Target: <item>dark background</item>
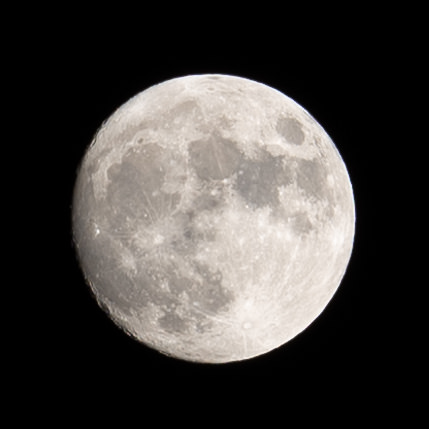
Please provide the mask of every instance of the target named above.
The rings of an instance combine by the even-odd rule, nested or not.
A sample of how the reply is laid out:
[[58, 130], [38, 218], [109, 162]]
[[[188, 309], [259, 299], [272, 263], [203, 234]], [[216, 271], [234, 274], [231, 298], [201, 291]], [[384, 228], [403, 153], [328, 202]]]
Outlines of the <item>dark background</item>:
[[[254, 417], [261, 414], [285, 422], [284, 414], [300, 412], [300, 422], [338, 418], [348, 422], [392, 412], [392, 398], [403, 398], [402, 382], [409, 374], [398, 362], [398, 356], [405, 346], [400, 324], [392, 318], [391, 296], [395, 293], [391, 274], [392, 266], [384, 250], [390, 224], [383, 212], [391, 179], [386, 170], [396, 145], [385, 129], [397, 120], [387, 113], [395, 101], [391, 91], [391, 74], [409, 55], [398, 31], [383, 14], [338, 12], [341, 18], [320, 19], [319, 11], [294, 13], [287, 10], [253, 11], [252, 19], [245, 13], [232, 16], [227, 8], [216, 14], [208, 4], [206, 10], [189, 15], [169, 10], [167, 21], [161, 12], [141, 14], [130, 10], [111, 10], [108, 19], [86, 10], [75, 15], [70, 11], [55, 12], [56, 18], [32, 27], [23, 45], [14, 52], [20, 63], [21, 86], [30, 91], [33, 109], [37, 111], [33, 139], [28, 139], [28, 158], [37, 157], [35, 178], [40, 181], [44, 199], [28, 194], [28, 207], [37, 226], [31, 252], [38, 268], [30, 276], [42, 289], [43, 298], [30, 322], [29, 344], [22, 342], [31, 357], [23, 387], [71, 416], [86, 407], [113, 413], [104, 398], [116, 403], [137, 401], [139, 413], [152, 413], [162, 405], [156, 419], [165, 420], [173, 408], [187, 419], [203, 411], [207, 423], [215, 419], [226, 424], [228, 415]], [[224, 73], [254, 79], [280, 90], [307, 109], [330, 134], [347, 166], [354, 191], [357, 218], [354, 249], [345, 277], [331, 302], [317, 320], [302, 333], [281, 348], [248, 361], [219, 365], [194, 364], [169, 358], [134, 341], [117, 328], [98, 307], [85, 284], [76, 259], [71, 237], [71, 200], [78, 165], [95, 132], [114, 110], [135, 94], [166, 79], [198, 73]]]

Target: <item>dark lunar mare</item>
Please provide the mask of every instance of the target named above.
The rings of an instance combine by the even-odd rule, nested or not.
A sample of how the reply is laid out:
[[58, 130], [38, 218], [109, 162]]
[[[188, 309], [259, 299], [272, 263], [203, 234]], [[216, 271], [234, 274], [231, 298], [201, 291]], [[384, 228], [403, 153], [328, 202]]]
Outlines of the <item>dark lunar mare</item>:
[[[269, 207], [274, 218], [284, 222], [286, 213], [279, 199], [279, 187], [291, 185], [295, 182], [311, 202], [325, 201], [322, 218], [332, 218], [335, 202], [335, 197], [332, 190], [327, 184], [328, 167], [323, 160], [308, 160], [295, 157], [275, 156], [262, 149], [252, 160], [240, 152], [236, 143], [213, 134], [209, 138], [192, 142], [189, 146], [189, 154], [190, 164], [199, 178], [206, 184], [222, 183], [222, 179], [233, 178], [233, 188], [251, 209]], [[277, 123], [277, 131], [294, 144], [302, 144], [304, 137], [301, 124], [295, 118], [280, 117]], [[305, 234], [313, 230], [313, 225], [305, 211], [301, 210], [287, 215], [292, 226], [298, 233]], [[218, 205], [218, 199], [213, 197], [213, 208]]]
[[291, 143], [297, 145], [302, 145], [305, 139], [305, 135], [302, 129], [301, 123], [294, 118], [292, 118], [281, 116], [278, 120], [276, 126], [276, 130], [281, 136], [285, 138], [286, 142]]
[[290, 168], [284, 162], [284, 156], [272, 156], [269, 152], [263, 151], [255, 160], [243, 158], [238, 168], [238, 173], [235, 185], [237, 191], [252, 208], [259, 208], [267, 206], [274, 210], [279, 209], [278, 186], [290, 184], [292, 179]]

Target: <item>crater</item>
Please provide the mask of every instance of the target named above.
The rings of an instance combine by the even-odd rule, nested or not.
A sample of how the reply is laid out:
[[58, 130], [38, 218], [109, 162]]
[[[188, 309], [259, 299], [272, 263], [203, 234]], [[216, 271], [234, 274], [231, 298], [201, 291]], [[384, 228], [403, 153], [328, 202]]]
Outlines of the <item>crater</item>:
[[302, 130], [302, 126], [300, 122], [294, 118], [284, 117], [280, 117], [277, 122], [276, 127], [277, 132], [289, 143], [296, 145], [300, 145], [304, 142], [305, 136]]
[[186, 331], [187, 327], [187, 322], [180, 317], [177, 313], [173, 312], [168, 312], [158, 319], [158, 323], [161, 328], [167, 332], [174, 333], [180, 333]]
[[223, 138], [219, 136], [212, 136], [207, 139], [194, 141], [189, 144], [189, 150], [190, 162], [196, 173], [199, 178], [206, 181], [211, 180], [221, 180], [230, 177], [235, 171], [241, 159], [241, 154], [234, 142]]

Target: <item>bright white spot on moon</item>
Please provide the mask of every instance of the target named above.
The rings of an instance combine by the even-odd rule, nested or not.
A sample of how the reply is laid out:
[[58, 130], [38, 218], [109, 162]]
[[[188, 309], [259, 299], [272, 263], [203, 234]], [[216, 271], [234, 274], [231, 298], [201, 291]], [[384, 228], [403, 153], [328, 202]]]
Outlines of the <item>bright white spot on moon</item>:
[[99, 303], [117, 325], [139, 341], [166, 354], [185, 360], [218, 363], [246, 359], [268, 352], [292, 339], [317, 318], [336, 291], [345, 272], [352, 250], [355, 216], [352, 189], [346, 168], [334, 144], [320, 125], [300, 106], [285, 95], [263, 84], [237, 77], [220, 75], [196, 75], [170, 80], [143, 91], [118, 109], [102, 126], [85, 154], [76, 182], [73, 203], [73, 232], [77, 251], [84, 275]]
[[162, 244], [164, 241], [164, 237], [161, 235], [159, 234], [155, 236], [154, 240], [154, 244]]

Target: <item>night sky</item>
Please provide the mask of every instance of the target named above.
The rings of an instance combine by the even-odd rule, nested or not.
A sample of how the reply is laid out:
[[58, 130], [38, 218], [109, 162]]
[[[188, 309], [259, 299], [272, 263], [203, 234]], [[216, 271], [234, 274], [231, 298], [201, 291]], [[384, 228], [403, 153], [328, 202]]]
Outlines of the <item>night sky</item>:
[[[248, 416], [259, 402], [267, 413], [274, 413], [278, 406], [288, 409], [294, 401], [303, 404], [321, 404], [324, 411], [345, 407], [355, 416], [361, 409], [377, 408], [378, 397], [397, 386], [390, 363], [394, 348], [387, 300], [391, 287], [384, 273], [389, 264], [383, 252], [385, 230], [378, 223], [389, 183], [383, 169], [393, 142], [385, 137], [383, 130], [387, 122], [385, 107], [391, 103], [386, 82], [386, 63], [392, 60], [388, 39], [362, 37], [362, 27], [356, 24], [351, 31], [346, 22], [327, 33], [322, 25], [304, 40], [302, 34], [276, 30], [271, 33], [242, 29], [220, 38], [213, 37], [212, 31], [183, 33], [179, 30], [166, 33], [162, 26], [139, 32], [135, 26], [129, 37], [119, 37], [113, 24], [95, 28], [69, 25], [65, 31], [59, 22], [29, 44], [28, 54], [22, 62], [34, 71], [25, 83], [34, 90], [33, 100], [40, 116], [37, 142], [45, 156], [37, 165], [37, 175], [46, 190], [43, 202], [29, 194], [34, 219], [40, 219], [32, 246], [40, 276], [34, 284], [43, 290], [41, 309], [32, 319], [37, 325], [29, 352], [32, 357], [28, 379], [34, 393], [46, 385], [55, 403], [74, 398], [129, 395], [150, 407], [154, 403], [175, 404], [185, 413], [197, 406], [208, 411], [213, 403], [219, 419], [219, 409], [240, 409]], [[220, 365], [204, 365], [175, 360], [137, 343], [113, 324], [98, 306], [86, 286], [73, 249], [71, 230], [71, 200], [78, 165], [95, 132], [114, 110], [134, 95], [150, 86], [170, 78], [199, 73], [219, 73], [235, 75], [262, 82], [288, 95], [312, 114], [334, 141], [348, 169], [355, 197], [356, 213], [355, 243], [347, 271], [337, 292], [323, 313], [302, 333], [280, 348], [252, 360]], [[211, 30], [222, 32], [223, 25], [212, 25]], [[303, 422], [311, 417], [302, 413]], [[375, 35], [375, 24], [369, 25]]]

